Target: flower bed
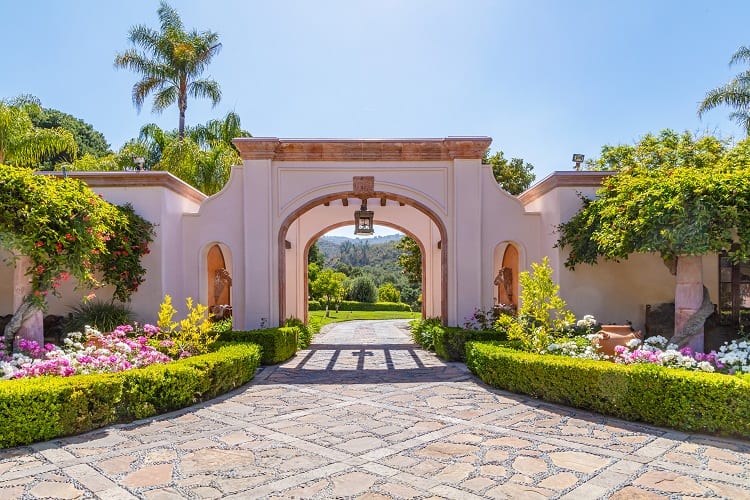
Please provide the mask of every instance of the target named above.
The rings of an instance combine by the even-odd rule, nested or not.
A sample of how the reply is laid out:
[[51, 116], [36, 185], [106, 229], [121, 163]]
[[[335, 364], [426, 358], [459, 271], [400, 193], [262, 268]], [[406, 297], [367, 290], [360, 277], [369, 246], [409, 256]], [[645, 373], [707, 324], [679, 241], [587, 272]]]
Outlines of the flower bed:
[[[36, 342], [22, 339], [18, 342], [19, 352], [10, 355], [6, 353], [4, 343], [0, 340], [0, 378], [20, 378], [47, 375], [69, 376], [77, 374], [112, 373], [173, 361], [170, 357], [159, 351], [158, 347], [172, 346], [172, 340], [156, 340], [160, 329], [148, 324], [138, 331], [129, 325], [118, 326], [113, 332], [105, 334], [87, 327], [84, 333], [76, 332], [69, 334], [61, 348], [51, 344], [40, 346]], [[180, 357], [188, 357], [186, 352]]]
[[251, 380], [260, 362], [260, 347], [253, 344], [228, 344], [211, 353], [195, 356], [165, 364], [154, 364], [150, 366], [113, 373], [102, 373], [64, 377], [44, 376], [0, 381], [0, 447], [10, 447], [88, 431], [116, 422], [126, 422], [181, 408], [222, 394]]
[[650, 363], [625, 364], [519, 351], [495, 342], [469, 342], [466, 346], [467, 365], [473, 373], [491, 386], [633, 421], [640, 421], [683, 431], [716, 433], [750, 438], [750, 377], [742, 374], [731, 376], [715, 373], [679, 370]]

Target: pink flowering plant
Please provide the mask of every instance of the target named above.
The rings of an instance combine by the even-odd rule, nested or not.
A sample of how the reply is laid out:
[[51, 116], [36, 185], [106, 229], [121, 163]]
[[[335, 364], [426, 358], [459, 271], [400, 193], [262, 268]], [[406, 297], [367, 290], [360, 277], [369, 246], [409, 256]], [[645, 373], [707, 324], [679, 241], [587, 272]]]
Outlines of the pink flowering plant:
[[118, 326], [112, 333], [103, 333], [88, 327], [82, 332], [69, 333], [61, 348], [49, 343], [42, 346], [35, 342], [22, 339], [18, 341], [18, 352], [11, 355], [0, 353], [0, 378], [5, 379], [44, 376], [42, 375], [69, 376], [79, 374], [106, 373], [119, 372], [158, 363], [169, 363], [172, 359], [152, 345], [159, 332], [157, 327], [148, 324], [140, 328], [129, 325]]
[[696, 371], [713, 372], [717, 370], [724, 370], [725, 366], [716, 352], [705, 353], [695, 352], [689, 347], [678, 349], [677, 345], [669, 343], [668, 339], [662, 336], [655, 336], [647, 339], [642, 342], [638, 339], [632, 339], [624, 346], [615, 347], [615, 362], [623, 364], [649, 363], [670, 367]]

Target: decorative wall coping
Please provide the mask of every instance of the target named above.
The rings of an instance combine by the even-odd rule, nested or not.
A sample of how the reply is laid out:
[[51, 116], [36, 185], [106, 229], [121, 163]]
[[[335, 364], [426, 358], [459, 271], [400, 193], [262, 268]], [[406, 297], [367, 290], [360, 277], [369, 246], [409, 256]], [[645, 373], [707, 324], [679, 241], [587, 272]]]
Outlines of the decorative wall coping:
[[236, 138], [232, 141], [238, 149], [243, 160], [269, 159], [276, 161], [433, 161], [463, 159], [482, 159], [493, 139], [487, 137], [458, 137], [407, 139], [281, 139], [273, 137], [253, 137], [251, 138]]
[[603, 180], [607, 177], [618, 173], [613, 171], [555, 171], [519, 195], [518, 199], [526, 206], [554, 189], [561, 187], [601, 187]]
[[[205, 200], [207, 196], [175, 176], [165, 171], [115, 171], [101, 172], [79, 171], [68, 171], [67, 177], [78, 179], [84, 182], [90, 187], [163, 187], [193, 202], [200, 204]], [[56, 172], [38, 172], [41, 174], [62, 177], [64, 173], [55, 171]]]

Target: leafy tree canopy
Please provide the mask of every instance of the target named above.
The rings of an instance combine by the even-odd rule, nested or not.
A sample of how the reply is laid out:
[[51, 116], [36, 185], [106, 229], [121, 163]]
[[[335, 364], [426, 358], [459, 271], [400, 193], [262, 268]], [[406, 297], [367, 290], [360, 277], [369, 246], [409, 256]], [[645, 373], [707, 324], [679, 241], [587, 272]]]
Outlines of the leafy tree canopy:
[[[669, 130], [657, 136], [647, 136], [634, 146], [617, 146], [618, 164], [612, 161], [612, 167], [619, 167], [620, 173], [605, 179], [594, 200], [584, 199], [583, 207], [571, 220], [559, 226], [558, 246], [571, 249], [565, 265], [572, 268], [579, 263], [595, 264], [598, 256], [611, 260], [626, 259], [630, 253], [659, 253], [669, 264], [682, 255], [694, 256], [726, 250], [737, 259], [746, 259], [750, 254], [750, 167], [750, 140], [743, 141], [727, 152], [723, 143], [712, 137], [692, 138], [689, 133], [678, 136]], [[614, 149], [605, 146], [603, 156], [609, 155]]]
[[422, 257], [420, 248], [417, 242], [408, 236], [404, 236], [395, 246], [403, 252], [398, 258], [398, 262], [410, 283], [417, 284], [422, 282]]
[[[141, 257], [149, 252], [148, 245], [153, 239], [153, 226], [137, 215], [130, 206], [117, 207], [105, 201], [82, 182], [74, 179], [62, 179], [34, 174], [32, 170], [5, 166], [0, 166], [0, 236], [0, 247], [31, 259], [27, 274], [31, 277], [32, 291], [28, 300], [41, 309], [45, 306], [45, 295], [56, 293], [61, 281], [73, 276], [83, 285], [96, 286], [109, 283], [115, 287], [114, 296], [121, 301], [127, 300], [143, 281], [145, 270], [140, 263]], [[98, 273], [101, 277], [101, 282], [96, 278]]]
[[58, 155], [65, 154], [75, 157], [78, 149], [74, 136], [71, 132], [62, 128], [42, 128], [35, 126], [31, 116], [38, 116], [42, 111], [38, 103], [20, 97], [12, 102], [0, 101], [0, 165], [4, 164], [22, 167], [38, 167], [44, 160]]
[[40, 108], [40, 112], [30, 115], [33, 123], [36, 127], [44, 129], [61, 129], [69, 131], [74, 136], [78, 151], [75, 157], [66, 151], [44, 159], [43, 163], [54, 165], [64, 162], [70, 163], [78, 157], [88, 154], [97, 158], [103, 157], [112, 153], [110, 146], [102, 133], [94, 129], [93, 126], [74, 116], [55, 109], [47, 108]]
[[318, 273], [317, 277], [311, 284], [311, 294], [314, 299], [324, 299], [329, 306], [333, 303], [342, 299], [346, 291], [343, 284], [346, 279], [346, 275], [342, 273], [336, 272], [330, 269], [324, 269]]
[[492, 166], [492, 171], [496, 180], [501, 187], [512, 195], [518, 195], [527, 189], [536, 178], [533, 172], [533, 165], [526, 163], [521, 158], [513, 158], [509, 160], [504, 157], [503, 151], [499, 151], [492, 155], [486, 154], [484, 161]]
[[681, 134], [666, 128], [657, 135], [646, 134], [634, 145], [603, 146], [600, 157], [587, 162], [587, 168], [591, 170], [601, 170], [624, 171], [635, 167], [651, 169], [684, 167], [693, 168], [714, 167], [726, 150], [726, 143], [712, 136], [693, 137], [691, 133], [686, 131]]
[[350, 300], [361, 302], [372, 303], [376, 302], [378, 297], [378, 292], [374, 281], [370, 275], [364, 275], [354, 278], [351, 282], [348, 288], [349, 288], [348, 295]]

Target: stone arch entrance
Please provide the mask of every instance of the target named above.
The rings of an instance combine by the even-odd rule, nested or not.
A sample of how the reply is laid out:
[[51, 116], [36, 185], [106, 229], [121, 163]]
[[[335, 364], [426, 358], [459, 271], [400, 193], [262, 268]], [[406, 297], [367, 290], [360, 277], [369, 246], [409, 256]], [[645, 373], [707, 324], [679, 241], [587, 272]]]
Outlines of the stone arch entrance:
[[[382, 225], [394, 228], [413, 238], [418, 244], [422, 253], [422, 282], [423, 298], [428, 298], [423, 304], [423, 315], [433, 313], [447, 323], [448, 313], [447, 303], [448, 299], [447, 285], [448, 237], [446, 228], [443, 220], [428, 207], [416, 200], [398, 194], [378, 191], [367, 195], [368, 202], [375, 213], [375, 225]], [[350, 191], [326, 195], [309, 201], [288, 215], [280, 227], [278, 238], [279, 321], [281, 325], [290, 314], [288, 261], [287, 252], [294, 249], [294, 244], [288, 239], [290, 228], [303, 217], [318, 207], [329, 207], [333, 201], [341, 202], [341, 208], [345, 207], [345, 220], [340, 220], [342, 216], [337, 214], [332, 217], [336, 221], [331, 223], [316, 224], [315, 232], [310, 235], [305, 234], [302, 241], [296, 241], [297, 247], [301, 248], [303, 252], [297, 252], [298, 269], [295, 274], [303, 276], [301, 280], [295, 280], [302, 293], [303, 299], [291, 303], [296, 305], [294, 316], [307, 318], [307, 256], [310, 246], [323, 234], [334, 228], [353, 224], [353, 213], [356, 207], [353, 201], [361, 199], [363, 195]], [[419, 212], [437, 231], [438, 238], [433, 246], [432, 238], [427, 237], [405, 217], [401, 224], [393, 221], [392, 216], [384, 219], [378, 216], [379, 208], [385, 207], [389, 201], [401, 207], [409, 207], [413, 211]], [[434, 246], [438, 255], [437, 259], [428, 249]], [[369, 200], [379, 202], [373, 204]]]
[[527, 212], [518, 199], [499, 188], [490, 167], [481, 162], [491, 141], [488, 137], [429, 139], [286, 139], [254, 137], [234, 139], [244, 165], [233, 167], [229, 182], [222, 191], [202, 202], [197, 213], [185, 215], [181, 233], [184, 239], [184, 268], [173, 286], [187, 296], [207, 293], [202, 271], [196, 277], [196, 251], [220, 240], [233, 250], [232, 289], [233, 325], [240, 330], [280, 325], [291, 314], [303, 318], [306, 287], [303, 277], [308, 245], [313, 236], [339, 223], [353, 223], [354, 213], [363, 197], [368, 200], [368, 208], [375, 211], [374, 224], [398, 225], [422, 244], [425, 266], [426, 314], [439, 317], [447, 324], [460, 325], [477, 307], [491, 309], [497, 288], [491, 283], [496, 273], [495, 250], [499, 242], [514, 242], [520, 251], [519, 270], [540, 257], [540, 214]]

